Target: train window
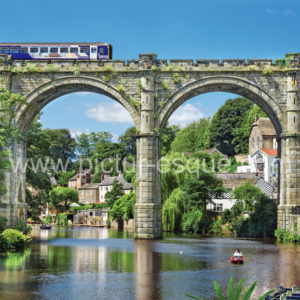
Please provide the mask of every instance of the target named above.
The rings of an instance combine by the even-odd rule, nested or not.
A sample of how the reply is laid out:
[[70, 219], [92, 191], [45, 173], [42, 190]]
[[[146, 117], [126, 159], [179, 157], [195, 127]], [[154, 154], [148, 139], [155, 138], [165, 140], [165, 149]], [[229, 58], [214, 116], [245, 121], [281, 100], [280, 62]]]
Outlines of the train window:
[[104, 48], [100, 48], [100, 54], [104, 54]]
[[19, 53], [19, 48], [17, 47], [10, 47], [10, 53]]
[[48, 53], [48, 48], [46, 47], [41, 47], [40, 49], [40, 53]]
[[60, 48], [60, 53], [68, 53], [68, 48], [64, 47], [65, 48]]
[[91, 53], [96, 53], [97, 51], [98, 50], [94, 47], [91, 48]]
[[33, 53], [38, 53], [38, 48], [34, 47], [32, 47], [31, 49], [30, 47], [30, 52]]
[[26, 47], [21, 47], [20, 49], [20, 53], [28, 53], [28, 48]]
[[71, 46], [70, 52], [73, 53], [78, 53], [78, 48], [72, 47]]
[[88, 47], [81, 47], [80, 49], [80, 53], [87, 53], [87, 55], [89, 51]]
[[9, 47], [0, 47], [0, 53], [9, 53], [8, 48]]
[[50, 48], [50, 53], [58, 53], [58, 48]]

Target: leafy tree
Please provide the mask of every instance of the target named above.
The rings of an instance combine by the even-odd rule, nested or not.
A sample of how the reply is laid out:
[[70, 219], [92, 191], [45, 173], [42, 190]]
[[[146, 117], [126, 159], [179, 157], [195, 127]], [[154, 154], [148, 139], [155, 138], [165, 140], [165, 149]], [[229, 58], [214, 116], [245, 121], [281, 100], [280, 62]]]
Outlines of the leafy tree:
[[181, 226], [182, 226], [182, 230], [185, 232], [191, 232], [195, 233], [199, 232], [199, 231], [203, 224], [203, 212], [197, 209], [196, 209], [183, 214]]
[[76, 137], [76, 150], [79, 154], [79, 156], [85, 158], [89, 158], [92, 156], [96, 149], [96, 143], [97, 143], [101, 141], [111, 142], [112, 136], [112, 134], [108, 132], [92, 132], [88, 134], [84, 133]]
[[210, 143], [211, 147], [216, 147], [223, 153], [232, 156], [239, 153], [235, 151], [236, 147], [240, 152], [243, 147], [238, 147], [238, 144], [248, 142], [248, 138], [244, 137], [243, 139], [235, 139], [234, 141], [235, 134], [234, 130], [241, 127], [242, 124], [249, 111], [253, 107], [253, 103], [249, 100], [245, 98], [239, 97], [234, 99], [228, 99], [222, 107], [216, 112], [211, 121], [209, 129]]
[[49, 151], [50, 156], [55, 162], [61, 159], [64, 163], [68, 160], [76, 158], [75, 151], [76, 143], [74, 138], [72, 138], [69, 129], [50, 129], [48, 128], [43, 130], [41, 136], [43, 141], [45, 145]]
[[171, 194], [169, 198], [168, 197], [163, 206], [162, 215], [163, 230], [166, 231], [175, 232], [180, 230], [181, 220], [182, 214], [184, 210], [184, 198], [185, 194], [184, 193], [180, 188], [176, 188]]
[[128, 156], [132, 155], [135, 156], [136, 154], [136, 138], [137, 132], [135, 127], [130, 127], [119, 137], [119, 141], [122, 145], [125, 150], [125, 154]]
[[175, 138], [176, 138], [176, 134], [178, 133], [179, 129], [179, 127], [175, 125], [173, 125], [169, 126], [168, 123], [163, 130], [161, 136], [161, 155], [163, 156], [169, 153], [171, 149], [171, 145]]
[[90, 142], [89, 135], [84, 133], [81, 134], [77, 136], [76, 137], [76, 150], [82, 158], [83, 157], [87, 157], [87, 158], [92, 156], [92, 146]]
[[171, 145], [171, 151], [180, 153], [183, 152], [195, 152], [197, 148], [198, 150], [203, 148], [201, 147], [204, 147], [206, 143], [204, 137], [207, 133], [208, 128], [209, 124], [209, 119], [207, 118], [202, 118], [197, 122], [193, 122], [189, 124], [181, 130], [177, 132], [176, 138], [173, 141]]
[[249, 181], [247, 181], [235, 189], [234, 188], [232, 195], [233, 199], [237, 199], [237, 203], [238, 202], [242, 203], [242, 207], [241, 207], [243, 211], [252, 211], [254, 207], [255, 201], [260, 197], [264, 196], [264, 195], [259, 188], [254, 185]]
[[60, 172], [58, 176], [57, 183], [59, 184], [63, 187], [68, 187], [68, 183], [69, 179], [75, 175], [75, 172], [73, 171], [68, 171], [64, 172]]
[[123, 146], [123, 145], [117, 143], [113, 143], [109, 141], [103, 140], [99, 140], [95, 145], [95, 151], [92, 157], [93, 160], [98, 160], [99, 163], [103, 161], [105, 159], [113, 158], [114, 159], [118, 156], [120, 160], [120, 164], [123, 157], [124, 157], [125, 153]]
[[107, 192], [105, 195], [105, 201], [110, 205], [108, 206], [112, 208], [114, 204], [117, 199], [124, 195], [123, 186], [123, 184], [118, 182], [117, 179], [115, 179], [112, 186], [112, 190]]
[[78, 202], [78, 192], [75, 190], [70, 188], [64, 187], [57, 187], [59, 188], [55, 188], [49, 193], [50, 199], [50, 203], [53, 208], [55, 208], [60, 211], [66, 211], [68, 208], [68, 203], [77, 202]]
[[118, 198], [114, 203], [109, 213], [113, 221], [117, 221], [119, 229], [123, 228], [123, 222], [128, 220], [134, 217], [134, 207], [136, 200], [135, 193], [131, 192], [133, 193], [127, 194], [125, 194]]
[[263, 117], [267, 117], [266, 113], [258, 106], [254, 105], [247, 113], [241, 125], [241, 127], [238, 127], [234, 128], [233, 133], [234, 137], [232, 142], [235, 146], [234, 150], [235, 150], [236, 153], [248, 153], [249, 151], [249, 137], [252, 126], [255, 120], [255, 115], [259, 116], [258, 117], [258, 118]]

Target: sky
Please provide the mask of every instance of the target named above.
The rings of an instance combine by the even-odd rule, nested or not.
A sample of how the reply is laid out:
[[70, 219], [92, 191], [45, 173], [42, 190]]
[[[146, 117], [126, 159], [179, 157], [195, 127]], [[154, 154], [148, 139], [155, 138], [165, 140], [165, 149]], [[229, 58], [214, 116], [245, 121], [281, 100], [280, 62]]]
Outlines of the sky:
[[[159, 59], [192, 59], [283, 58], [286, 52], [300, 52], [300, 41], [299, 34], [300, 0], [294, 0], [180, 0], [156, 0], [148, 1], [126, 0], [111, 1], [92, 0], [85, 2], [74, 0], [70, 1], [64, 0], [39, 1], [35, 0], [0, 1], [1, 20], [0, 42], [107, 42], [113, 45], [113, 59], [137, 59], [140, 53], [156, 52]], [[115, 139], [133, 124], [127, 112], [116, 102], [102, 95], [82, 92], [64, 96], [55, 100], [44, 108], [41, 120], [44, 127], [53, 128], [69, 128], [74, 136], [82, 132], [101, 131], [111, 131]], [[235, 95], [224, 93], [211, 93], [196, 97], [184, 103], [170, 118], [170, 123], [183, 126], [202, 117], [211, 117], [224, 102]]]

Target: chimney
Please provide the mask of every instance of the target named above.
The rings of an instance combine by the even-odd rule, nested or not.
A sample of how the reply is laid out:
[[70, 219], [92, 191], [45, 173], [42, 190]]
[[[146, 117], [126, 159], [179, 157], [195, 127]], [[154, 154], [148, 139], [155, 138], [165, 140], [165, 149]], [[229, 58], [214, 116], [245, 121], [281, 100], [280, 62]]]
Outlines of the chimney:
[[258, 121], [258, 116], [259, 115], [255, 114], [255, 123], [259, 122]]

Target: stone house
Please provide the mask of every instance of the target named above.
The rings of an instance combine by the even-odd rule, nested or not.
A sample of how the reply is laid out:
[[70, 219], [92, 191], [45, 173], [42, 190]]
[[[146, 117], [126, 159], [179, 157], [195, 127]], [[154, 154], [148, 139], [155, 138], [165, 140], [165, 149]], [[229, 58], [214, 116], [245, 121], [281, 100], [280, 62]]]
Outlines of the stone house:
[[133, 189], [132, 184], [125, 181], [123, 173], [118, 176], [111, 176], [105, 175], [102, 181], [99, 185], [99, 198], [101, 203], [105, 202], [105, 194], [109, 191], [111, 191], [113, 186], [113, 182], [116, 180], [123, 185], [123, 188], [124, 194], [129, 194], [132, 190]]
[[78, 187], [78, 192], [79, 202], [83, 204], [86, 204], [99, 203], [99, 183], [88, 183], [90, 184], [86, 184], [80, 187]]
[[68, 187], [70, 188], [77, 189], [86, 184], [92, 183], [91, 182], [92, 177], [89, 170], [90, 169], [86, 169], [83, 173], [79, 173], [69, 179], [68, 183]]
[[278, 145], [277, 146], [276, 133], [274, 126], [269, 118], [259, 118], [259, 120], [256, 114], [255, 118], [255, 122], [252, 125], [252, 126], [249, 138], [249, 153], [250, 155], [256, 151], [261, 148], [266, 149], [277, 149]]

